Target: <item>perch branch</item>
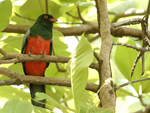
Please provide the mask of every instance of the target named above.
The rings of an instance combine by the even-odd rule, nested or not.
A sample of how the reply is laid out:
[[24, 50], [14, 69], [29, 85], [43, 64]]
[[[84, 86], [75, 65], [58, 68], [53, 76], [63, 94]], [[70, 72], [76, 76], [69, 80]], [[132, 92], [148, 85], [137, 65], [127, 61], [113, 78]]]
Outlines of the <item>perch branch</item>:
[[[26, 54], [12, 53], [8, 53], [4, 52], [0, 47], [0, 53], [2, 52], [4, 55], [4, 57], [0, 58], [0, 64], [13, 63], [18, 63], [27, 61], [34, 62], [39, 62], [37, 61], [44, 62], [50, 62], [57, 63], [55, 62], [60, 63], [66, 63], [68, 62], [70, 58], [69, 57], [55, 56], [48, 55], [44, 55], [44, 58], [43, 55], [32, 55], [30, 56]], [[90, 68], [96, 69], [97, 71], [98, 64], [93, 62], [92, 64], [91, 62]]]

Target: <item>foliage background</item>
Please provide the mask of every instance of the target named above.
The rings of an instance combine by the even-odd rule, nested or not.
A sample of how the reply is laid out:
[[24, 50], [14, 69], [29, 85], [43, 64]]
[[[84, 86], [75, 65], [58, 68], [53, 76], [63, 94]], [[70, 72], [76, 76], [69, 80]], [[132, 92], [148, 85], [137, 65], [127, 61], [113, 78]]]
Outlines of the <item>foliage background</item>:
[[[33, 25], [38, 16], [46, 12], [45, 4], [45, 0], [2, 0], [0, 3], [0, 31], [4, 30], [8, 24], [22, 25], [26, 25], [31, 26]], [[150, 63], [149, 65], [150, 58], [149, 53], [146, 53], [146, 57], [145, 72], [144, 76], [141, 76], [141, 61], [139, 61], [136, 67], [132, 78], [130, 78], [130, 75], [133, 63], [139, 52], [125, 47], [117, 46], [113, 46], [110, 59], [113, 79], [114, 82], [117, 86], [126, 82], [143, 78], [149, 77], [150, 70]], [[48, 1], [49, 13], [59, 20], [58, 24], [54, 24], [54, 27], [71, 27], [80, 26], [80, 24], [67, 24], [67, 22], [77, 23], [81, 23], [81, 20], [72, 17], [67, 14], [67, 12], [77, 17], [77, 11], [76, 4], [80, 5], [80, 10], [83, 17], [86, 21], [97, 21], [97, 13], [95, 5], [95, 1], [89, 0], [71, 0], [52, 0]], [[141, 103], [139, 97], [142, 96], [142, 99], [145, 104], [150, 104], [150, 92], [149, 94], [150, 86], [149, 88], [150, 82], [148, 81], [132, 84], [117, 90], [116, 111], [118, 113], [127, 113], [134, 112], [140, 110], [144, 108]], [[133, 11], [142, 11], [146, 10], [148, 1], [146, 0], [107, 0], [108, 3], [109, 17], [111, 23], [117, 14], [123, 15], [116, 21], [122, 21], [127, 20], [131, 18], [143, 17], [143, 15], [135, 15], [127, 17], [122, 16]], [[56, 112], [60, 111], [58, 106], [63, 106], [61, 110], [65, 109], [73, 111], [74, 107], [74, 103], [71, 88], [66, 87], [54, 86], [46, 86], [47, 95], [49, 96], [50, 101], [54, 102], [54, 99], [60, 105], [49, 105], [50, 110]], [[55, 55], [58, 56], [62, 56], [71, 57], [78, 43], [77, 37], [79, 40], [81, 36], [67, 36], [65, 37], [59, 32], [55, 30], [53, 32], [54, 47]], [[29, 92], [27, 85], [22, 85], [18, 86], [0, 86], [0, 107], [2, 108], [7, 101], [11, 99], [17, 99], [12, 101], [22, 102], [30, 101], [30, 97]], [[0, 48], [9, 53], [20, 53], [22, 41], [24, 34], [12, 33], [0, 32]], [[92, 92], [84, 90], [81, 105], [80, 112], [85, 113], [90, 107], [90, 112], [96, 112], [98, 108], [95, 107], [98, 105], [99, 100], [97, 96]], [[56, 66], [55, 63], [51, 63], [46, 72], [46, 77], [63, 78], [71, 79], [71, 77], [68, 71], [66, 71], [66, 64], [59, 63], [58, 65], [61, 70], [65, 70], [65, 72], [61, 72]], [[123, 36], [122, 38], [112, 36], [112, 42], [120, 42], [130, 44], [136, 46], [141, 46], [142, 42], [136, 38], [132, 37], [127, 37]], [[0, 66], [5, 67], [15, 72], [23, 74], [21, 62], [17, 64], [1, 64]], [[89, 71], [88, 82], [97, 83], [98, 85], [98, 72], [93, 69], [88, 69]], [[99, 36], [96, 39], [90, 42], [92, 48], [99, 54], [101, 40]], [[34, 107], [35, 112], [49, 112], [46, 110]], [[132, 28], [141, 29], [141, 25], [133, 25], [131, 26], [127, 26]], [[84, 35], [88, 39], [95, 36], [97, 34], [89, 34]], [[0, 75], [0, 80], [8, 79], [5, 75]], [[29, 18], [33, 20], [18, 17], [15, 13], [19, 14], [23, 17]], [[80, 57], [82, 62], [85, 57]], [[94, 57], [93, 62], [97, 62]], [[28, 106], [33, 106], [29, 104], [31, 103], [27, 103]], [[18, 107], [22, 109], [22, 105]], [[80, 46], [84, 44], [83, 41]], [[65, 24], [61, 24], [62, 21]], [[31, 107], [31, 111], [34, 109]], [[103, 109], [101, 111], [105, 112]], [[112, 12], [116, 14], [112, 14]]]

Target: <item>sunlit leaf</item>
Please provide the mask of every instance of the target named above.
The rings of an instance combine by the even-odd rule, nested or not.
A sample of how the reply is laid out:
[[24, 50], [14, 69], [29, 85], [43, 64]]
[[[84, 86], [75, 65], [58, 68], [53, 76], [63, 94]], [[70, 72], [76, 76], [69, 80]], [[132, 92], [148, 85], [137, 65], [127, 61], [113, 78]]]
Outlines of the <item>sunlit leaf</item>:
[[64, 38], [63, 34], [60, 32], [56, 30], [53, 30], [53, 50], [54, 48], [55, 55], [60, 56], [70, 56], [71, 54], [67, 51], [68, 47], [67, 44], [66, 44], [63, 42]]
[[73, 5], [71, 4], [67, 4], [65, 5], [57, 5], [53, 7], [52, 7], [51, 11], [52, 10], [51, 14], [56, 18], [58, 18], [64, 14], [65, 13], [69, 11], [73, 8]]
[[[38, 16], [42, 15], [40, 14], [45, 14], [46, 12], [45, 1], [37, 0], [39, 1], [35, 0], [28, 0], [23, 4], [24, 5], [20, 7], [20, 12], [21, 16], [36, 20]], [[50, 15], [51, 13], [51, 8], [56, 5], [57, 5], [57, 4], [51, 1], [49, 1], [48, 4], [48, 11]], [[34, 3], [34, 8], [33, 6]]]
[[71, 61], [71, 82], [73, 95], [75, 106], [76, 112], [79, 113], [80, 111], [80, 107], [81, 101], [85, 88], [87, 82], [88, 74], [88, 68], [90, 64], [93, 60], [93, 52], [91, 47], [89, 43], [84, 36], [82, 36], [72, 56]]
[[9, 23], [9, 19], [11, 15], [12, 11], [12, 4], [10, 0], [1, 0], [0, 3], [0, 31], [4, 30], [7, 26]]
[[3, 113], [33, 113], [33, 106], [30, 102], [26, 101], [22, 101], [19, 99], [11, 99], [7, 101], [3, 108], [0, 112]]
[[49, 96], [44, 93], [36, 93], [36, 97], [35, 100], [39, 100], [46, 99], [47, 101], [47, 106], [48, 108], [50, 104], [51, 108], [54, 107], [56, 107], [60, 109], [65, 113], [67, 113], [66, 108], [67, 107], [65, 107], [55, 100]]

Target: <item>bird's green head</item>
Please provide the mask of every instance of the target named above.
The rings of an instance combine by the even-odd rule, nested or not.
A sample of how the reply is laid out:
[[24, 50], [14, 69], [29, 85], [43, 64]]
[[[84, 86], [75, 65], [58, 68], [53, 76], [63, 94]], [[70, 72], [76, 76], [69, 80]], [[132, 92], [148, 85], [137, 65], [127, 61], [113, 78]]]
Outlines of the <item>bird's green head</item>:
[[52, 38], [52, 31], [53, 23], [58, 21], [56, 20], [58, 19], [56, 19], [51, 15], [47, 14], [43, 14], [39, 16], [36, 22], [30, 29], [30, 34], [32, 37], [36, 37], [38, 35], [47, 40]]
[[43, 14], [39, 16], [36, 22], [36, 25], [38, 23], [48, 26], [52, 27], [54, 22], [57, 22], [57, 18], [56, 20], [52, 15], [47, 14]]

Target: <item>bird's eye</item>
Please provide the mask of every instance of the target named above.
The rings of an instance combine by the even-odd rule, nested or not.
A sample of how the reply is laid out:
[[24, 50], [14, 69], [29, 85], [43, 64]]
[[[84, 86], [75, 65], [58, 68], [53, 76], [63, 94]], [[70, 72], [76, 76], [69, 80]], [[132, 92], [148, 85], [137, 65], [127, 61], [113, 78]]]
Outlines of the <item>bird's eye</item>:
[[48, 17], [48, 15], [45, 15], [44, 18], [47, 19]]

